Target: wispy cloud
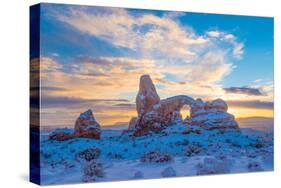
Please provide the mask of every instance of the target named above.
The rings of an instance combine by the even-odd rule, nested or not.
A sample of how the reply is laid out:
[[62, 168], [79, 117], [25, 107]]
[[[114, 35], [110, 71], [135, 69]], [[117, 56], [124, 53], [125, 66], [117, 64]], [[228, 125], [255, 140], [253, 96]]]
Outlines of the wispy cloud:
[[228, 88], [224, 88], [224, 89], [226, 92], [227, 93], [241, 94], [250, 95], [257, 96], [261, 96], [266, 95], [258, 88], [242, 87], [230, 87]]
[[212, 38], [218, 39], [217, 42], [222, 43], [227, 43], [231, 45], [232, 47], [231, 52], [232, 50], [232, 55], [236, 58], [241, 59], [244, 53], [244, 43], [237, 41], [237, 37], [230, 33], [229, 33], [222, 31], [215, 30], [211, 30], [211, 31], [206, 32], [206, 35]]
[[[66, 23], [80, 31], [101, 39], [117, 47], [127, 48], [136, 51], [143, 56], [156, 58], [171, 59], [186, 62], [191, 62], [195, 60], [202, 51], [216, 47], [222, 36], [223, 40], [229, 43], [234, 56], [242, 56], [243, 52], [243, 44], [236, 41], [236, 37], [232, 34], [219, 31], [211, 31], [204, 35], [199, 35], [195, 33], [191, 27], [181, 25], [180, 23], [175, 20], [182, 15], [178, 13], [172, 13], [162, 16], [158, 16], [150, 13], [136, 14], [129, 13], [126, 9], [116, 8], [109, 8], [102, 11], [98, 9], [95, 11], [87, 10], [75, 7], [71, 7], [65, 14], [57, 13], [57, 18], [62, 22]], [[213, 38], [217, 38], [216, 42]]]
[[[121, 104], [126, 104], [129, 102], [127, 99], [87, 99], [71, 97], [52, 96], [43, 96], [41, 99], [41, 101], [42, 107], [46, 108], [55, 107], [59, 107], [63, 106], [65, 107], [74, 106], [78, 104], [82, 104], [101, 103], [109, 103], [111, 104], [118, 103], [117, 106], [118, 106], [120, 102], [124, 102]], [[125, 103], [126, 101], [127, 103]]]
[[227, 101], [228, 105], [232, 107], [241, 107], [246, 108], [263, 109], [273, 109], [274, 105], [274, 103], [273, 102], [269, 102], [256, 100], [247, 101], [235, 100], [229, 100], [231, 101]]

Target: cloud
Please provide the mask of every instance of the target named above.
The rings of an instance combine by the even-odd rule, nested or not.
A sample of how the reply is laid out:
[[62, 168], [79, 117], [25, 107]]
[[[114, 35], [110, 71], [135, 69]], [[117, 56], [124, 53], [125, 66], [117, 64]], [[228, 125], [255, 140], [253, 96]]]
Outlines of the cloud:
[[238, 59], [241, 59], [244, 53], [244, 43], [240, 42], [238, 42], [236, 37], [233, 34], [221, 31], [215, 30], [211, 30], [213, 31], [208, 31], [207, 30], [206, 35], [212, 38], [218, 39], [214, 42], [226, 45], [231, 45], [231, 52], [234, 57]]
[[[195, 63], [190, 64], [167, 64], [150, 59], [141, 59], [118, 57], [103, 57], [95, 58], [86, 56], [75, 58], [73, 62], [63, 65], [53, 59], [51, 64], [48, 62], [52, 61], [48, 58], [42, 58], [41, 63], [43, 66], [41, 77], [41, 86], [47, 88], [41, 92], [46, 95], [55, 95], [72, 97], [97, 98], [117, 98], [128, 97], [133, 101], [137, 92], [139, 79], [142, 74], [150, 74], [155, 83], [159, 88], [160, 96], [163, 92], [163, 97], [168, 97], [179, 93], [190, 95], [196, 95], [193, 97], [202, 97], [205, 92], [205, 97], [216, 90], [216, 95], [220, 93], [217, 83], [225, 76], [230, 73], [233, 68], [231, 64], [225, 62], [224, 52], [209, 52], [199, 58]], [[52, 87], [68, 88], [66, 90], [46, 89]], [[61, 68], [50, 68], [48, 66]], [[204, 93], [199, 91], [203, 89]], [[201, 86], [209, 86], [203, 88]], [[60, 66], [55, 65], [60, 64]]]
[[40, 86], [42, 87], [32, 88], [36, 90], [37, 89], [39, 89], [47, 91], [64, 91], [69, 90], [67, 88], [59, 87], [44, 87]]
[[235, 41], [233, 51], [232, 52], [234, 56], [240, 59], [244, 53], [244, 44], [242, 43], [236, 43]]
[[227, 102], [230, 107], [239, 107], [246, 108], [263, 109], [272, 109], [274, 108], [274, 104], [273, 102], [265, 101], [254, 100], [248, 101], [234, 100], [231, 100], [227, 101]]
[[92, 109], [97, 120], [102, 126], [107, 125], [111, 125], [117, 122], [129, 122], [130, 118], [136, 115], [135, 104], [130, 103], [127, 99], [87, 99], [70, 97], [52, 96], [43, 96], [41, 99], [41, 107], [40, 111], [41, 117], [41, 122], [40, 122], [42, 126], [68, 126], [73, 127], [76, 119], [80, 113], [88, 109]]
[[227, 88], [224, 88], [224, 89], [226, 93], [235, 94], [242, 94], [256, 96], [261, 96], [265, 95], [261, 90], [257, 88], [243, 87], [231, 87]]
[[[42, 97], [41, 98], [41, 103], [43, 108], [58, 107], [66, 107], [78, 105], [89, 104], [89, 105], [93, 103], [111, 103], [129, 102], [127, 99], [86, 99], [74, 97], [70, 97], [52, 96], [44, 96]], [[127, 103], [123, 103], [125, 104]]]
[[[139, 79], [142, 74], [150, 74], [160, 96], [164, 98], [180, 94], [190, 95], [195, 98], [199, 97], [205, 100], [210, 100], [215, 98], [234, 99], [242, 92], [251, 95], [248, 100], [259, 99], [270, 101], [268, 93], [272, 91], [270, 86], [259, 86], [267, 95], [260, 95], [252, 90], [223, 88], [221, 82], [235, 67], [231, 62], [243, 57], [244, 51], [244, 44], [232, 33], [218, 30], [208, 31], [202, 34], [198, 34], [190, 26], [181, 24], [179, 18], [183, 14], [170, 12], [169, 14], [157, 15], [147, 11], [139, 11], [116, 8], [93, 8], [70, 6], [70, 8], [65, 7], [64, 11], [57, 10], [54, 14], [56, 19], [72, 30], [83, 36], [91, 37], [96, 40], [89, 40], [88, 42], [96, 41], [110, 45], [110, 49], [118, 52], [118, 58], [114, 52], [111, 56], [93, 54], [93, 56], [81, 54], [67, 58], [68, 62], [62, 61], [62, 56], [41, 57], [41, 80], [43, 103], [46, 107], [43, 111], [47, 114], [45, 118], [48, 124], [48, 119], [59, 118], [52, 110], [63, 112], [64, 110], [71, 111], [70, 115], [60, 116], [63, 120], [70, 122], [74, 120], [81, 111], [92, 107], [100, 122], [109, 122], [122, 116], [121, 121], [129, 121], [131, 115], [135, 114], [135, 97], [138, 91]], [[247, 106], [254, 106], [254, 102], [248, 102]], [[243, 105], [237, 101], [231, 103], [237, 105]], [[125, 99], [128, 101], [120, 101], [116, 99]], [[98, 46], [97, 42], [92, 46]]]
[[206, 34], [211, 37], [216, 37], [216, 38], [221, 36], [222, 33], [218, 31], [208, 31]]
[[219, 40], [214, 41], [214, 37], [218, 37], [222, 35], [225, 41], [229, 43], [234, 56], [242, 56], [243, 47], [240, 43], [236, 42], [236, 37], [229, 33], [218, 31], [210, 31], [205, 35], [197, 35], [191, 27], [179, 23], [176, 19], [182, 15], [177, 12], [171, 12], [162, 16], [155, 15], [150, 13], [141, 13], [132, 11], [128, 12], [126, 9], [118, 8], [108, 8], [104, 9], [100, 8], [96, 8], [92, 9], [72, 7], [63, 14], [59, 10], [57, 13], [58, 20], [73, 27], [79, 31], [98, 38], [111, 44], [116, 47], [125, 48], [133, 50], [143, 57], [162, 59], [173, 61], [191, 62], [195, 60], [202, 51], [216, 47]]
[[[56, 73], [52, 78], [60, 79], [70, 83], [74, 91], [70, 94], [74, 96], [80, 95], [90, 97], [94, 97], [90, 90], [89, 86], [94, 90], [104, 93], [111, 90], [107, 97], [127, 95], [134, 95], [139, 77], [143, 74], [151, 74], [155, 81], [166, 95], [171, 95], [173, 91], [187, 91], [183, 86], [188, 87], [188, 94], [196, 87], [199, 91], [201, 85], [208, 85], [210, 89], [204, 88], [207, 93], [214, 90], [218, 90], [218, 83], [231, 72], [234, 67], [229, 61], [231, 57], [238, 58], [243, 55], [243, 44], [239, 47], [237, 39], [233, 34], [217, 30], [208, 32], [202, 35], [198, 35], [192, 28], [187, 25], [182, 25], [178, 19], [182, 15], [177, 13], [175, 14], [171, 13], [160, 16], [146, 12], [130, 11], [120, 8], [81, 8], [73, 6], [63, 11], [57, 11], [56, 18], [60, 21], [74, 28], [78, 31], [97, 38], [112, 45], [117, 48], [127, 49], [128, 54], [120, 57], [102, 57], [80, 56], [76, 57], [75, 61], [69, 65], [64, 65], [64, 70]], [[167, 85], [173, 85], [169, 93]], [[136, 55], [132, 56], [131, 49]], [[121, 90], [128, 91], [127, 93], [121, 92]]]

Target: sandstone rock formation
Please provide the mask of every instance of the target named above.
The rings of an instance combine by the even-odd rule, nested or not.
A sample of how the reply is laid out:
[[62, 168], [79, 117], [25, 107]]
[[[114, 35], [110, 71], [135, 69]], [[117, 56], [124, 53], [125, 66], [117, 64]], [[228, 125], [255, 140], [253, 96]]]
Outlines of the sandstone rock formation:
[[80, 114], [75, 123], [74, 131], [66, 128], [62, 129], [58, 129], [53, 132], [50, 136], [49, 139], [52, 140], [62, 141], [71, 139], [79, 137], [87, 138], [100, 139], [101, 133], [100, 126], [93, 115], [92, 110], [88, 110]]
[[154, 105], [158, 103], [159, 103], [160, 99], [157, 93], [154, 85], [149, 75], [144, 75], [140, 77], [139, 90], [136, 99], [136, 106], [138, 115], [140, 116], [140, 115], [145, 113], [151, 111]]
[[183, 121], [180, 112], [181, 108], [185, 105], [189, 105], [191, 108], [190, 112], [190, 116], [184, 120], [184, 124], [195, 126], [200, 126], [208, 130], [224, 128], [238, 128], [238, 124], [235, 120], [234, 116], [228, 113], [227, 114], [228, 107], [225, 101], [221, 99], [217, 99], [209, 102], [204, 102], [200, 99], [195, 100], [191, 97], [183, 95], [176, 96], [165, 99], [160, 100], [154, 85], [149, 75], [143, 75], [140, 79], [139, 90], [138, 94], [136, 98], [136, 106], [138, 114], [138, 118], [132, 118], [129, 124], [129, 131], [133, 131], [135, 136], [140, 136], [148, 134], [150, 132], [158, 132], [170, 125]]
[[221, 129], [228, 128], [235, 129], [239, 128], [238, 124], [235, 120], [234, 116], [231, 114], [227, 113], [228, 106], [227, 106], [226, 102], [221, 99], [217, 99], [209, 102], [204, 103], [201, 99], [197, 99], [191, 106], [191, 116], [190, 118], [185, 120], [184, 123], [194, 126], [200, 126], [203, 128], [210, 130], [217, 129]]
[[182, 95], [168, 98], [161, 101], [157, 93], [154, 85], [149, 75], [143, 75], [140, 79], [140, 85], [139, 83], [140, 88], [136, 100], [136, 104], [138, 115], [137, 119], [135, 119], [135, 126], [132, 125], [133, 122], [130, 123], [130, 128], [134, 127], [134, 136], [141, 136], [146, 134], [150, 132], [150, 131], [154, 132], [158, 132], [167, 126], [174, 123], [182, 121], [182, 118], [180, 113], [180, 109], [185, 105], [191, 105], [194, 100], [190, 97]]
[[93, 115], [92, 110], [91, 111], [90, 109], [85, 112], [81, 113], [79, 117], [77, 119], [75, 123], [75, 128], [74, 126], [75, 133], [75, 137], [80, 137], [89, 138], [100, 139], [101, 132], [99, 123], [98, 123]]

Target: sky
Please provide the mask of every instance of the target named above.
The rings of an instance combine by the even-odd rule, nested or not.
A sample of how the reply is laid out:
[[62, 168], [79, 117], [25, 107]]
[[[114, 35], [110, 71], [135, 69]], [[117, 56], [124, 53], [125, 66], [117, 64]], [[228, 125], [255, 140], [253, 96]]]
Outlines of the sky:
[[[190, 96], [194, 98], [201, 98], [206, 101], [221, 98], [227, 101], [230, 113], [234, 114], [236, 118], [251, 117], [273, 117], [273, 47], [273, 18], [196, 13], [131, 9], [103, 7], [48, 4], [41, 4], [40, 70], [41, 82], [41, 125], [50, 126], [73, 126], [80, 113], [88, 109], [92, 109], [97, 120], [102, 126], [123, 124], [129, 121], [131, 117], [136, 116], [135, 98], [138, 91], [139, 79], [142, 74], [150, 74], [161, 99], [181, 94]], [[188, 114], [188, 109], [184, 108], [183, 115]]]

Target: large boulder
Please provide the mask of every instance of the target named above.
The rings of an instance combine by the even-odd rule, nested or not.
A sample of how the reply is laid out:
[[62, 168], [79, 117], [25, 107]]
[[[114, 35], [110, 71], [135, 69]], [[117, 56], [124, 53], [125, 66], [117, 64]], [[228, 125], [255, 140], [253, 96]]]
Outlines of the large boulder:
[[201, 99], [197, 99], [191, 106], [191, 118], [186, 121], [186, 123], [191, 125], [192, 126], [201, 126], [201, 127], [209, 130], [218, 129], [235, 129], [239, 128], [234, 116], [233, 115], [228, 113], [227, 110], [228, 108], [226, 102], [221, 99], [217, 99], [209, 102], [204, 103]]
[[75, 123], [75, 128], [74, 126], [75, 133], [75, 137], [82, 137], [87, 138], [100, 139], [101, 132], [99, 123], [96, 120], [91, 110], [90, 109], [80, 114]]

